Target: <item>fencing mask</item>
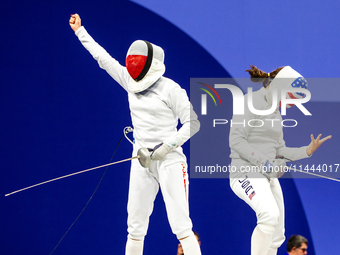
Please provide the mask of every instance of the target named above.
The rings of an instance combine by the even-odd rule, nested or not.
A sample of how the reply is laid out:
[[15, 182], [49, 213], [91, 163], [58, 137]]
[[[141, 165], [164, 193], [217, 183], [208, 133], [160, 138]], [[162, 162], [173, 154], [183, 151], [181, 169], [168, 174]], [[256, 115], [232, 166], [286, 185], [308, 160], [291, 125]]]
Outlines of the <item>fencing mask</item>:
[[[289, 66], [285, 66], [276, 76], [270, 83], [267, 95], [267, 100], [269, 105], [272, 105], [273, 98], [273, 94], [275, 95], [273, 92], [274, 89], [276, 89], [278, 93], [276, 94], [278, 100], [277, 101], [278, 103], [277, 108], [280, 104], [281, 107], [280, 97], [282, 88], [288, 89], [291, 88], [300, 88], [307, 89], [307, 82], [305, 78], [300, 74], [292, 68]], [[300, 99], [305, 97], [306, 95], [304, 93], [300, 92], [288, 92], [290, 91], [286, 92], [286, 98], [289, 99]], [[293, 104], [287, 104], [286, 107], [289, 108], [295, 105]]]
[[155, 82], [163, 75], [165, 71], [164, 60], [164, 53], [163, 49], [149, 42], [141, 40], [137, 40], [131, 44], [127, 54], [126, 61], [126, 68], [132, 79], [129, 83], [129, 88], [132, 92], [137, 93], [142, 91], [148, 88]]

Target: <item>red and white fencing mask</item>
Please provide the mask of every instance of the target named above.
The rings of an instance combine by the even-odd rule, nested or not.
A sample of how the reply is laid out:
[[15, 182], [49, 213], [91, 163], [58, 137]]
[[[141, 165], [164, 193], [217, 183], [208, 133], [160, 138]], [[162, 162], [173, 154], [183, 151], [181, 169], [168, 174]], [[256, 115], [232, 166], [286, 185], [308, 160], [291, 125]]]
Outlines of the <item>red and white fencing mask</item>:
[[165, 71], [164, 60], [164, 53], [162, 48], [151, 43], [146, 41], [141, 40], [137, 40], [131, 44], [127, 54], [126, 61], [126, 67], [128, 72], [133, 80], [129, 83], [131, 91], [136, 93], [144, 90], [150, 86], [158, 79], [163, 75]]

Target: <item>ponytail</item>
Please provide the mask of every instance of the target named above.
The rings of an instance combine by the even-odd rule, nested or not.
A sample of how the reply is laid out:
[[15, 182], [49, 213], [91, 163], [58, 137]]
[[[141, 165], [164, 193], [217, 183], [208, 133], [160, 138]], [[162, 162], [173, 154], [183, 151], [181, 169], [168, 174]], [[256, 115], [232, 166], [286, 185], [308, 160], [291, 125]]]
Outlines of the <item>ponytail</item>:
[[250, 65], [250, 67], [251, 69], [245, 71], [248, 72], [250, 75], [251, 81], [256, 82], [258, 82], [262, 83], [265, 88], [269, 85], [270, 81], [271, 78], [275, 78], [279, 71], [285, 67], [283, 67], [277, 68], [277, 69], [271, 72], [267, 73], [259, 69], [255, 66], [254, 65]]

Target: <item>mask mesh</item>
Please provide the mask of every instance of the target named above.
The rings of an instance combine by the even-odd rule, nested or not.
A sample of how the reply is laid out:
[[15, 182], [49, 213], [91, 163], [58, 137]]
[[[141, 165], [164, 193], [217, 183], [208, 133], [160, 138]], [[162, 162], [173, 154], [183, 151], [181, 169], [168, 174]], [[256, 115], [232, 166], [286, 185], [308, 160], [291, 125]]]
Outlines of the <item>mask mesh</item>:
[[[128, 51], [127, 56], [130, 55], [142, 55], [147, 56], [148, 50], [146, 43], [142, 40], [138, 40], [134, 42], [133, 42], [129, 48]], [[164, 63], [164, 52], [162, 48], [156, 45], [152, 44], [153, 48], [153, 58], [154, 58]]]

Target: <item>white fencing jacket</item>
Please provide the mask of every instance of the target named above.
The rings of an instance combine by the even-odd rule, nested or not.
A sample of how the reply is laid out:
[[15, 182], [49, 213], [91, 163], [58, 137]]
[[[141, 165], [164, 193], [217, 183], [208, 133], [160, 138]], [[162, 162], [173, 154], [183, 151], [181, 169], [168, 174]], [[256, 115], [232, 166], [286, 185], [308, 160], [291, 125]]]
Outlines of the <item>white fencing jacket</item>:
[[[156, 145], [172, 137], [180, 136], [181, 144], [185, 142], [199, 130], [200, 124], [189, 100], [186, 91], [173, 81], [162, 76], [151, 86], [142, 92], [136, 93], [131, 92], [129, 85], [132, 79], [125, 67], [121, 65], [113, 58], [88, 34], [83, 26], [76, 31], [76, 34], [82, 44], [98, 62], [99, 66], [103, 69], [118, 83], [128, 92], [128, 98], [134, 132], [134, 138], [141, 147], [145, 147], [152, 148]], [[178, 118], [183, 126], [177, 131]]]
[[[256, 115], [249, 111], [247, 104], [248, 93], [245, 96], [245, 115], [234, 115], [232, 121], [234, 125], [230, 128], [229, 143], [231, 150], [230, 158], [235, 159], [241, 159], [250, 164], [259, 166], [264, 164], [267, 160], [273, 160], [278, 155], [284, 156], [293, 160], [297, 160], [308, 157], [306, 150], [306, 146], [298, 148], [294, 148], [286, 147], [283, 137], [282, 123], [282, 118], [278, 108], [274, 113], [267, 115]], [[253, 104], [255, 109], [260, 110], [266, 110], [270, 108], [266, 100], [267, 92], [265, 88], [261, 88], [260, 90], [253, 92]], [[243, 123], [241, 124], [234, 124], [235, 123]], [[234, 162], [240, 162], [239, 160]]]

